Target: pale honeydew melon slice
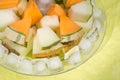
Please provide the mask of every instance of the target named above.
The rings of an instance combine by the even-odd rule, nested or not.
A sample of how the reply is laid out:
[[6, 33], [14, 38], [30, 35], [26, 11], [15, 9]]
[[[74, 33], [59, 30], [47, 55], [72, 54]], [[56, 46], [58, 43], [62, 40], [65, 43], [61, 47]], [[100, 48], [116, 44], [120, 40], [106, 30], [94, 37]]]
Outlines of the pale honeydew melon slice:
[[92, 6], [90, 2], [91, 1], [83, 1], [81, 2], [76, 4], [72, 6], [71, 7], [68, 12], [69, 17], [74, 21], [79, 21], [84, 22], [88, 21], [88, 20], [90, 17], [92, 13]]
[[43, 49], [51, 47], [51, 46], [56, 44], [61, 40], [59, 38], [53, 30], [48, 27], [44, 27], [37, 30], [37, 35], [39, 42], [38, 44], [42, 47], [40, 48], [44, 48]]
[[32, 41], [29, 42], [27, 46], [27, 47], [17, 44], [7, 39], [4, 39], [3, 41], [3, 45], [6, 47], [12, 52], [16, 53], [18, 55], [25, 56], [31, 51], [32, 47]]
[[10, 40], [22, 45], [26, 44], [25, 43], [25, 38], [27, 37], [23, 34], [16, 31], [9, 27], [7, 27], [4, 32], [5, 36]]
[[13, 10], [9, 9], [3, 9], [1, 10], [0, 11], [0, 30], [2, 30], [5, 26], [14, 22], [18, 20], [19, 19], [16, 15]]
[[59, 43], [57, 45], [53, 46], [50, 48], [43, 50], [39, 44], [38, 37], [36, 36], [34, 37], [33, 46], [33, 50], [32, 54], [33, 52], [33, 57], [49, 57], [54, 55], [58, 55], [62, 49], [63, 47], [63, 45]]
[[60, 25], [58, 16], [54, 15], [52, 16], [44, 16], [40, 21], [41, 26], [44, 27], [48, 26], [49, 27], [53, 29], [54, 30], [55, 30], [60, 27], [58, 26]]
[[79, 31], [69, 35], [63, 36], [61, 36], [61, 43], [67, 43], [78, 39], [80, 39], [78, 38], [82, 36], [81, 31], [82, 30]]

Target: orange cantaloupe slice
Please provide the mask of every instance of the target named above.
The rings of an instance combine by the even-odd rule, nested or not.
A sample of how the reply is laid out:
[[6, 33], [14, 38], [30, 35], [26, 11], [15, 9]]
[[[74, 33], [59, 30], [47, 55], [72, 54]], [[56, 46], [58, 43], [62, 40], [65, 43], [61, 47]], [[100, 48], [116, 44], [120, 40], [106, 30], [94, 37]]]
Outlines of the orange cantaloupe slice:
[[0, 0], [0, 9], [10, 8], [13, 7], [17, 6], [20, 0]]
[[56, 4], [52, 5], [48, 11], [47, 15], [56, 15], [60, 17], [61, 16], [66, 15], [66, 14], [64, 10], [60, 5]]
[[29, 2], [28, 2], [25, 10], [22, 15], [22, 18], [31, 18], [32, 20], [32, 24], [34, 24], [38, 22], [42, 17], [43, 16], [41, 12], [37, 6], [34, 0], [29, 0]]
[[85, 1], [83, 0], [66, 0], [65, 6], [68, 7], [70, 7], [75, 4], [79, 2]]
[[27, 36], [29, 32], [29, 30], [31, 26], [31, 20], [32, 22], [31, 18], [25, 18], [21, 20], [20, 20], [9, 25], [12, 29], [18, 32], [22, 33]]
[[60, 35], [66, 36], [64, 35], [70, 35], [80, 30], [81, 28], [81, 27], [74, 23], [69, 17], [65, 16], [61, 16], [60, 19]]

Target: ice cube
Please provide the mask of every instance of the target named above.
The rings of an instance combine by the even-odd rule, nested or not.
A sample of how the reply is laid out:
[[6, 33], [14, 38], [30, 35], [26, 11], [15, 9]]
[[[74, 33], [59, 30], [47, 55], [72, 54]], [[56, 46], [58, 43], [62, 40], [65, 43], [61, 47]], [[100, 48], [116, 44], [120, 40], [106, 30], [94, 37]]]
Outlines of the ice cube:
[[17, 67], [18, 57], [15, 53], [10, 53], [6, 58], [6, 63], [12, 66], [13, 66]]
[[18, 71], [22, 73], [29, 74], [33, 73], [32, 72], [32, 70], [33, 66], [31, 61], [27, 59], [21, 59], [19, 62], [19, 64]]
[[47, 64], [48, 68], [51, 70], [57, 70], [55, 71], [62, 69], [63, 67], [62, 63], [59, 57], [57, 56], [58, 57], [54, 57], [50, 58]]
[[86, 53], [91, 49], [92, 45], [90, 41], [88, 39], [84, 38], [80, 41], [79, 46], [80, 50], [81, 49], [83, 53]]
[[80, 52], [77, 52], [70, 56], [69, 60], [68, 58], [68, 63], [72, 65], [79, 64], [81, 61], [81, 57]]

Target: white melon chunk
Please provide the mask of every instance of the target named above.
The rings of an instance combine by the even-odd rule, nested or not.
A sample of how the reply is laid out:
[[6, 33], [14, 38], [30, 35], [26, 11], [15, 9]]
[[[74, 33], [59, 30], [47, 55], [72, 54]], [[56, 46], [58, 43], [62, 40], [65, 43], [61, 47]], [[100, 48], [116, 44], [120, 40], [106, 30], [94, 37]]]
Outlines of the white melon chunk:
[[54, 15], [52, 16], [45, 16], [41, 19], [40, 23], [42, 27], [46, 27], [47, 26], [53, 29], [53, 30], [57, 30], [55, 29], [59, 27], [59, 21], [58, 16]]
[[61, 61], [59, 57], [53, 57], [49, 59], [47, 63], [48, 69], [55, 71], [53, 70], [59, 70], [63, 68], [62, 62]]
[[18, 32], [9, 27], [7, 27], [4, 32], [6, 37], [10, 40], [22, 45], [26, 44], [25, 43], [25, 37], [26, 39], [25, 35]]
[[27, 47], [17, 44], [9, 40], [5, 39], [3, 41], [5, 46], [6, 45], [9, 50], [14, 50], [13, 53], [14, 51], [18, 53], [19, 55], [24, 56], [28, 54], [32, 48], [32, 42], [29, 43]]
[[84, 22], [88, 21], [88, 20], [90, 17], [92, 13], [92, 7], [89, 1], [83, 1], [81, 2], [76, 4], [72, 6], [71, 7], [68, 12], [69, 17], [74, 21], [79, 21]]
[[10, 24], [18, 20], [19, 19], [16, 15], [13, 10], [9, 9], [1, 9], [0, 12], [0, 31], [2, 29], [9, 24]]
[[53, 30], [48, 27], [44, 27], [37, 30], [37, 35], [39, 42], [39, 46], [40, 44], [41, 48], [46, 48], [50, 47], [55, 44], [59, 42], [60, 40], [58, 36], [57, 36]]

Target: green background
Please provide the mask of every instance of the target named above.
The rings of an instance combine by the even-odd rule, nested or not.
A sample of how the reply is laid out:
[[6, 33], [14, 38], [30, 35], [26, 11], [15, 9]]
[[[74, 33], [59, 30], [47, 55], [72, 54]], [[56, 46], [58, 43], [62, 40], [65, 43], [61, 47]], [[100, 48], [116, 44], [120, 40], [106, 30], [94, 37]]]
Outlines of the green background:
[[8, 70], [2, 67], [0, 67], [0, 80], [120, 80], [120, 0], [96, 0], [99, 6], [100, 4], [103, 9], [104, 9], [107, 17], [107, 29], [106, 33], [105, 38], [101, 47], [95, 55], [89, 60], [85, 63], [79, 67], [71, 71], [61, 74], [53, 76], [39, 77], [28, 76], [20, 74], [18, 74], [14, 72]]

